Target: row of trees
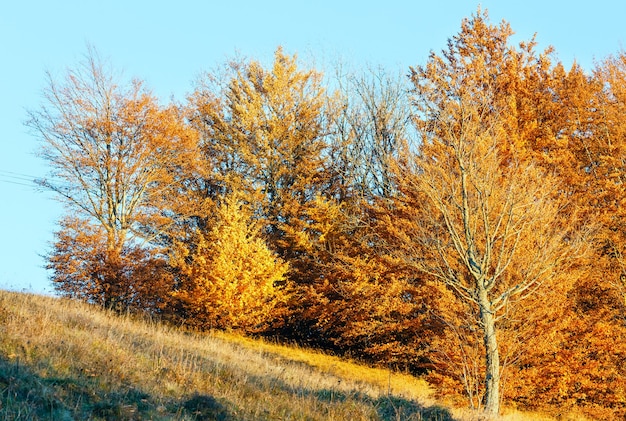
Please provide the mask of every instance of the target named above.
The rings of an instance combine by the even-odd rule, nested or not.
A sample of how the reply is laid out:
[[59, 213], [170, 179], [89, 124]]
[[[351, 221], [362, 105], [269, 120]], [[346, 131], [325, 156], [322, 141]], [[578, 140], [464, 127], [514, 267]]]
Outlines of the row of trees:
[[392, 78], [380, 70], [325, 79], [317, 70], [299, 68], [296, 58], [278, 49], [270, 68], [252, 60], [229, 63], [225, 72], [205, 75], [184, 103], [163, 105], [138, 81], [121, 86], [92, 50], [83, 64], [60, 81], [50, 77], [43, 107], [30, 113], [29, 125], [42, 140], [41, 156], [51, 164], [52, 175], [40, 184], [57, 192], [68, 206], [47, 261], [58, 293], [120, 310], [147, 311], [201, 329], [237, 329], [246, 333], [271, 334], [346, 353], [372, 362], [426, 374], [442, 393], [465, 396], [470, 405], [496, 415], [503, 399], [524, 406], [580, 406], [600, 416], [626, 414], [625, 278], [623, 208], [626, 147], [626, 53], [606, 58], [589, 74], [575, 64], [567, 71], [549, 51], [535, 52], [535, 40], [511, 46], [509, 24], [492, 25], [481, 10], [467, 20], [441, 53], [432, 52], [426, 64], [409, 69], [409, 78]]

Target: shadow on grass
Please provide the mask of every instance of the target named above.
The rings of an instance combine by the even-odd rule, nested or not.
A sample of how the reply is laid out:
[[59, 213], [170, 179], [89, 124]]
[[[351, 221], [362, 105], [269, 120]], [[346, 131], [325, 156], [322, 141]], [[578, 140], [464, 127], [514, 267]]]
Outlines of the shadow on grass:
[[[51, 387], [48, 381], [32, 373], [28, 367], [21, 364], [19, 359], [11, 361], [4, 357], [0, 357], [0, 420], [21, 419], [57, 419], [61, 420], [71, 418], [72, 414], [70, 409], [57, 394], [55, 387]], [[63, 386], [67, 388], [68, 392], [77, 389], [75, 383], [67, 380]], [[89, 397], [79, 396], [78, 401]], [[80, 391], [75, 394], [80, 395]]]
[[[357, 391], [348, 393], [331, 390], [322, 390], [314, 393], [320, 401], [335, 402], [348, 400], [348, 399], [357, 401], [375, 408], [377, 415], [381, 420], [424, 421], [454, 421], [454, 419], [449, 411], [443, 407], [435, 406], [426, 406], [414, 401], [392, 395], [379, 397], [376, 399]], [[303, 390], [298, 392], [302, 394]], [[304, 391], [305, 394], [310, 392]]]
[[165, 401], [149, 395], [134, 386], [124, 385], [112, 390], [105, 390], [95, 377], [79, 375], [73, 377], [41, 376], [18, 359], [10, 360], [0, 355], [0, 421], [9, 420], [64, 420], [87, 419], [122, 420], [140, 420], [144, 419], [165, 420], [202, 420], [231, 421], [232, 417], [226, 407], [212, 396], [194, 394], [183, 399]]
[[448, 409], [438, 406], [425, 406], [403, 398], [394, 396], [384, 396], [378, 398], [374, 403], [377, 409], [378, 414], [382, 420], [404, 420], [455, 421]]
[[312, 398], [320, 402], [330, 404], [343, 403], [351, 401], [373, 409], [379, 420], [426, 421], [456, 421], [448, 409], [436, 405], [432, 406], [427, 406], [405, 398], [393, 395], [386, 395], [375, 398], [356, 390], [348, 391], [341, 391], [333, 389], [315, 389], [294, 387], [275, 377], [261, 377], [249, 376], [248, 381], [259, 388], [267, 388], [269, 382], [272, 388], [281, 390], [287, 394], [296, 397], [303, 397]]
[[183, 406], [188, 412], [199, 420], [203, 420], [230, 421], [232, 418], [221, 403], [211, 396], [196, 394], [186, 401], [184, 402]]

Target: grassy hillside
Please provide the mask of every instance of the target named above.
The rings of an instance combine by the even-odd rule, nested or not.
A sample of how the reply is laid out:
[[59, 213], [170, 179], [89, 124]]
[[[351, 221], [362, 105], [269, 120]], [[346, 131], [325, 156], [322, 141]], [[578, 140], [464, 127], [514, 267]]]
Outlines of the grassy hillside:
[[[477, 419], [471, 413], [438, 405], [429, 397], [431, 391], [422, 380], [409, 376], [366, 367], [333, 357], [295, 347], [281, 346], [225, 334], [195, 335], [156, 323], [117, 316], [86, 305], [50, 297], [0, 291], [0, 420], [31, 419], [67, 420], [99, 419], [210, 420], [424, 420]], [[509, 419], [549, 419], [527, 414], [512, 414]]]

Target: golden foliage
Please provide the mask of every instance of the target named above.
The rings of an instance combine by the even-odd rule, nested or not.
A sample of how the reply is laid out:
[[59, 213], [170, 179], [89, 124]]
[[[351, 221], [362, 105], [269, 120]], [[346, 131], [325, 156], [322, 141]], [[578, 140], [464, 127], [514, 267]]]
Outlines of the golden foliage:
[[191, 99], [194, 109], [192, 121], [202, 134], [203, 153], [208, 165], [215, 171], [214, 177], [227, 190], [237, 190], [249, 196], [249, 202], [259, 207], [257, 211], [267, 225], [266, 229], [278, 245], [283, 241], [283, 228], [295, 222], [302, 207], [312, 198], [320, 184], [324, 160], [322, 153], [325, 147], [324, 108], [326, 99], [321, 84], [321, 75], [314, 71], [302, 71], [297, 68], [296, 57], [290, 57], [278, 48], [271, 70], [266, 70], [257, 62], [235, 65], [235, 74], [225, 88], [213, 87], [209, 80], [195, 92]]
[[154, 211], [153, 203], [172, 182], [172, 169], [185, 161], [187, 155], [193, 148], [195, 137], [182, 120], [182, 116], [174, 106], [162, 107], [140, 81], [134, 81], [127, 86], [118, 85], [111, 70], [92, 52], [86, 61], [72, 70], [59, 82], [50, 77], [44, 95], [45, 101], [40, 110], [31, 112], [28, 124], [42, 140], [40, 154], [52, 167], [51, 179], [40, 180], [41, 185], [56, 192], [72, 211], [106, 230], [107, 246], [110, 250], [123, 248], [130, 234], [137, 235], [142, 225], [152, 225], [151, 229], [160, 232], [159, 219]]
[[[443, 318], [458, 344], [456, 353], [448, 347], [448, 360], [462, 370], [455, 370], [473, 406], [485, 405], [485, 411], [495, 416], [499, 411], [502, 364], [502, 328], [505, 320], [530, 316], [525, 309], [534, 304], [533, 295], [561, 280], [560, 273], [572, 267], [572, 262], [586, 254], [588, 243], [573, 212], [568, 213], [569, 225], [562, 224], [561, 212], [566, 202], [559, 179], [547, 171], [548, 160], [536, 161], [532, 152], [538, 141], [550, 141], [533, 128], [539, 114], [524, 114], [526, 101], [535, 102], [546, 87], [541, 83], [549, 63], [543, 56], [535, 57], [532, 50], [533, 43], [521, 44], [518, 50], [508, 46], [507, 40], [512, 32], [506, 23], [496, 27], [489, 25], [485, 14], [463, 22], [461, 32], [449, 42], [448, 48], [440, 57], [432, 53], [427, 66], [414, 68], [411, 75], [414, 86], [413, 102], [417, 111], [414, 118], [421, 135], [421, 145], [401, 158], [397, 168], [398, 197], [393, 198], [389, 215], [385, 217], [395, 246], [393, 251], [404, 259], [406, 263], [430, 278], [447, 286], [462, 303], [459, 311]], [[533, 97], [524, 91], [526, 87], [534, 89]], [[478, 363], [476, 359], [482, 353], [485, 363]], [[550, 150], [541, 146], [545, 154]], [[520, 328], [509, 323], [507, 327]]]
[[181, 284], [173, 296], [181, 302], [186, 322], [190, 325], [203, 328], [219, 328], [238, 329], [250, 332], [261, 329], [271, 320], [273, 310], [277, 304], [285, 300], [285, 275], [289, 267], [269, 249], [260, 235], [260, 224], [252, 218], [251, 211], [243, 204], [238, 194], [230, 194], [217, 209], [216, 224], [209, 232], [196, 232], [190, 244], [176, 244], [171, 264], [181, 275]]

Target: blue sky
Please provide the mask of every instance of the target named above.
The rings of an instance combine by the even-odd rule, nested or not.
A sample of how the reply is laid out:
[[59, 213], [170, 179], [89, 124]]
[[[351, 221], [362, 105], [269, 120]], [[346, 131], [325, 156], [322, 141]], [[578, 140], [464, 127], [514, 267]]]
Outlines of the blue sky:
[[[53, 1], [5, 0], [0, 6], [0, 212], [0, 287], [44, 293], [52, 293], [41, 255], [46, 253], [62, 209], [51, 194], [34, 190], [31, 179], [45, 175], [49, 168], [34, 155], [39, 143], [25, 127], [26, 111], [40, 106], [45, 70], [61, 75], [65, 69], [76, 65], [91, 44], [128, 78], [139, 77], [161, 98], [184, 99], [199, 74], [237, 55], [268, 61], [278, 45], [319, 68], [330, 68], [333, 62], [341, 60], [358, 69], [367, 65], [382, 66], [391, 72], [406, 72], [409, 66], [424, 63], [430, 50], [442, 50], [448, 38], [459, 32], [461, 20], [476, 11], [479, 1], [421, 1], [415, 0], [351, 1], [195, 1], [181, 0], [167, 2], [135, 0], [113, 1]], [[604, 0], [591, 2], [502, 0], [479, 2], [488, 11], [492, 22], [508, 21], [516, 33], [515, 40], [529, 39], [535, 32], [541, 49], [553, 44], [559, 57], [568, 67], [575, 58], [585, 69], [590, 70], [594, 60], [619, 51], [626, 41], [626, 2]]]

